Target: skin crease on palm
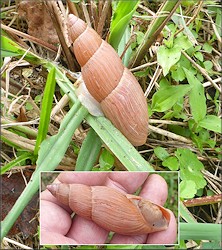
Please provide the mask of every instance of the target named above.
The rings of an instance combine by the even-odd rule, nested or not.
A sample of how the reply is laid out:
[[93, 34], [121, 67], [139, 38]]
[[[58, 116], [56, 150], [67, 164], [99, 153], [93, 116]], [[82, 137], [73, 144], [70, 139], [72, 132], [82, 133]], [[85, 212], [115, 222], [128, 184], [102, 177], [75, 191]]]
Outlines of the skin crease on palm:
[[[64, 244], [68, 245], [89, 244], [103, 244], [107, 243], [107, 237], [109, 232], [100, 227], [93, 222], [76, 215], [75, 215], [73, 220], [70, 216], [72, 212], [69, 208], [64, 205], [61, 205], [53, 195], [47, 190], [46, 190], [41, 193], [40, 213], [40, 233], [41, 231], [40, 242], [41, 245], [50, 244]], [[66, 184], [79, 183], [88, 185], [107, 186], [116, 189], [121, 192], [132, 194], [141, 186], [143, 186], [139, 195], [159, 205], [163, 206], [168, 196], [168, 188], [164, 179], [157, 174], [150, 174], [143, 172], [139, 173], [119, 172], [106, 172], [100, 173], [96, 172], [78, 173], [71, 173], [64, 172], [59, 175], [55, 182], [56, 183], [68, 183]], [[126, 236], [127, 235], [114, 234], [109, 244], [173, 244], [176, 242], [177, 234], [177, 225], [175, 217], [170, 210], [171, 216], [169, 226], [166, 230], [146, 235]]]

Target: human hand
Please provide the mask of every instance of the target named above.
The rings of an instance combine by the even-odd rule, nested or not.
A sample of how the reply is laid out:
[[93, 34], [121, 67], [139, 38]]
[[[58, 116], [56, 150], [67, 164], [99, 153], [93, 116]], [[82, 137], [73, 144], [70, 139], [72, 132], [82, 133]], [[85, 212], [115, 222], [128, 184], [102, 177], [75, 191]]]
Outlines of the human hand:
[[[67, 207], [58, 202], [56, 198], [47, 190], [41, 193], [40, 216], [40, 220], [41, 244], [68, 244], [72, 245], [85, 244], [105, 244], [109, 232], [99, 226], [93, 222], [76, 215], [75, 215], [73, 220], [70, 215], [73, 212]], [[94, 172], [78, 173], [64, 172], [59, 175], [55, 182], [68, 184], [77, 183], [85, 184], [91, 186], [107, 186], [126, 193], [133, 193], [142, 185], [140, 196], [153, 202], [159, 205], [164, 205], [167, 198], [167, 185], [164, 179], [157, 174], [148, 175], [147, 173], [141, 172], [110, 172], [102, 173]], [[169, 225], [166, 230], [145, 235], [128, 236], [115, 233], [109, 243], [114, 244], [173, 244], [176, 240], [177, 230], [177, 226], [175, 218], [172, 212], [170, 211], [171, 216]]]

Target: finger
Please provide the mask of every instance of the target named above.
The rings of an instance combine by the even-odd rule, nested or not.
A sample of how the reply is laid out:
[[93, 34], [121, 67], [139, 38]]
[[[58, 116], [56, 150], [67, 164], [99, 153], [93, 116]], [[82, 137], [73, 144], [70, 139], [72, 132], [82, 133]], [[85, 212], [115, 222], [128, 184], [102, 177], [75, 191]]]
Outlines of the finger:
[[103, 244], [106, 240], [109, 232], [99, 226], [95, 223], [84, 218], [79, 216], [75, 216], [73, 220], [73, 222], [69, 232], [68, 231], [67, 237], [71, 238], [78, 242], [80, 243], [78, 244]]
[[147, 178], [148, 177], [148, 173], [146, 172], [110, 172], [107, 177], [105, 183], [105, 185], [109, 187], [114, 188], [122, 192], [129, 193], [134, 193], [144, 182]]
[[173, 244], [176, 242], [177, 236], [177, 223], [174, 215], [172, 211], [169, 210], [170, 214], [170, 221], [169, 225], [167, 229], [163, 231], [153, 233], [148, 235], [147, 242], [147, 244]]
[[68, 184], [76, 183], [77, 184], [83, 184], [91, 186], [96, 185], [103, 185], [104, 182], [108, 174], [108, 172], [76, 172], [72, 173], [68, 172], [64, 172], [60, 174], [59, 173], [58, 179], [60, 182]]
[[141, 244], [145, 243], [146, 239], [147, 239], [147, 235], [138, 235], [132, 236], [126, 235], [114, 234], [114, 235], [111, 240], [110, 243], [111, 244]]
[[58, 205], [51, 202], [49, 201], [43, 200], [41, 201], [40, 218], [40, 226], [41, 230], [54, 232], [62, 235], [66, 235], [68, 232], [72, 222], [71, 223], [71, 218], [69, 213]]
[[149, 176], [145, 182], [142, 189], [140, 193], [140, 196], [151, 201], [156, 204], [163, 206], [167, 199], [168, 193], [168, 189], [167, 184], [164, 178], [157, 174], [153, 174]]
[[63, 244], [68, 245], [75, 245], [80, 244], [74, 240], [67, 237], [58, 233], [56, 233], [49, 231], [41, 230], [40, 245], [52, 245], [50, 244], [57, 245]]

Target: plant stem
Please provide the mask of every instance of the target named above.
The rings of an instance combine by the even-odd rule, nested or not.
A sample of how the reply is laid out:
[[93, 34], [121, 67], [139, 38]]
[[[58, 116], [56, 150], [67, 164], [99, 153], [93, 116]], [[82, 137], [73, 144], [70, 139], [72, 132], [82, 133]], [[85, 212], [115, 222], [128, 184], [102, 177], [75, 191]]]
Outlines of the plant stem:
[[190, 207], [206, 205], [213, 204], [221, 202], [221, 195], [214, 195], [212, 196], [207, 196], [198, 198], [194, 198], [189, 200], [187, 200], [183, 202], [186, 207]]

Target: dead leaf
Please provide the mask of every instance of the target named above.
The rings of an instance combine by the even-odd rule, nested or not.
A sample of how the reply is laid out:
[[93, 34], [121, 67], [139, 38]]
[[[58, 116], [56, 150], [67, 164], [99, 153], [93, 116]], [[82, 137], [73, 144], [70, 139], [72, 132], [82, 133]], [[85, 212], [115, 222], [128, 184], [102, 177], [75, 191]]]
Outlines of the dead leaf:
[[25, 1], [20, 1], [18, 8], [18, 13], [20, 17], [25, 19], [28, 25], [28, 34], [35, 37], [52, 44], [56, 44], [60, 42], [59, 41], [56, 31], [54, 27], [50, 16], [43, 2], [39, 1], [40, 0], [36, 1], [24, 0]]
[[17, 118], [16, 119], [17, 122], [27, 122], [28, 121], [27, 117], [25, 113], [25, 107], [21, 107], [20, 110], [20, 112]]

